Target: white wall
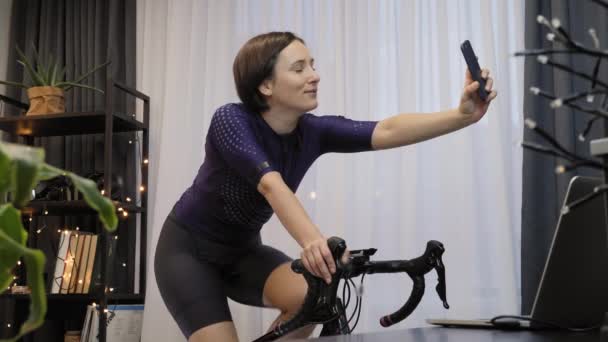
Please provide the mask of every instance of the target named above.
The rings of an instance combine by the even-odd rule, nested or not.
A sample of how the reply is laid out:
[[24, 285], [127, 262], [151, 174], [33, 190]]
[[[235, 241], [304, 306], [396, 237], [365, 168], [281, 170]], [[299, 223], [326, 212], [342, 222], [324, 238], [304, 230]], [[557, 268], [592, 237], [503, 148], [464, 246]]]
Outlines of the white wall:
[[[0, 3], [0, 80], [6, 80], [7, 65], [7, 61], [9, 50], [9, 31], [10, 19], [12, 4], [13, 0], [1, 0]], [[0, 93], [5, 94], [5, 86], [0, 84]]]

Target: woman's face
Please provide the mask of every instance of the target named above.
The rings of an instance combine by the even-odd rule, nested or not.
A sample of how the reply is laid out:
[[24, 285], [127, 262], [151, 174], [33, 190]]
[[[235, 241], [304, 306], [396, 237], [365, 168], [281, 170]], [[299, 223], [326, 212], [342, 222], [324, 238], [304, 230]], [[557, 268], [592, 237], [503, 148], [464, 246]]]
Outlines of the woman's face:
[[264, 94], [271, 109], [294, 111], [301, 113], [307, 112], [317, 107], [317, 91], [320, 78], [314, 68], [314, 60], [310, 55], [309, 51], [305, 45], [299, 41], [295, 40], [282, 50], [278, 56], [274, 69], [274, 74], [272, 79], [266, 81], [261, 84], [259, 90]]

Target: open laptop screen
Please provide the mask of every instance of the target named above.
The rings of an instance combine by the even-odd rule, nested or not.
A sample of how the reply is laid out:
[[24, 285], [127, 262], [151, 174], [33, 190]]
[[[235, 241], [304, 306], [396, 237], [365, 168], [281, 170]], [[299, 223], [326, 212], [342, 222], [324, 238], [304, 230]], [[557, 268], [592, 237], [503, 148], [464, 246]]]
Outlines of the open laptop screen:
[[[600, 324], [604, 315], [608, 310], [608, 255], [604, 196], [598, 196], [593, 199], [560, 216], [532, 309], [531, 318], [553, 322], [565, 327], [578, 328], [588, 327]], [[602, 183], [601, 179], [576, 176], [570, 182], [563, 205], [568, 204], [592, 192], [594, 188]]]

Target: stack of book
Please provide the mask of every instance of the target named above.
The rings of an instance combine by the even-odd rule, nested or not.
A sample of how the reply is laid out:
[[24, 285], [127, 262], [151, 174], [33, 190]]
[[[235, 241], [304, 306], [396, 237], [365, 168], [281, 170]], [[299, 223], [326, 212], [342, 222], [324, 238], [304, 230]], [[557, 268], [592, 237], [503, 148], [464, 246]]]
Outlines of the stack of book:
[[[98, 235], [81, 231], [67, 230], [62, 232], [57, 251], [58, 251], [55, 265], [54, 272], [50, 278], [49, 292], [53, 294], [87, 294], [95, 287], [96, 280], [99, 276], [99, 260]], [[114, 251], [116, 245], [114, 239], [110, 239], [109, 246], [108, 256], [111, 257]]]

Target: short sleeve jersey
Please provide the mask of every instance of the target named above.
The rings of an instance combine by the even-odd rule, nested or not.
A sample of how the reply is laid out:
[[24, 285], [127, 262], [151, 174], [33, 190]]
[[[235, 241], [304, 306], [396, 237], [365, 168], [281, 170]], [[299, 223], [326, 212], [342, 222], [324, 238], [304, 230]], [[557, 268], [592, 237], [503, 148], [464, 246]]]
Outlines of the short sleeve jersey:
[[278, 171], [289, 188], [295, 192], [308, 169], [320, 155], [330, 152], [356, 152], [372, 150], [371, 137], [377, 121], [354, 121], [341, 116], [318, 116], [311, 114], [304, 114], [300, 117], [295, 130], [285, 135], [278, 135], [260, 115], [250, 112], [241, 104], [230, 103], [221, 107], [213, 114], [205, 144], [205, 158], [192, 184], [181, 196], [174, 208], [175, 215], [179, 222], [219, 242], [235, 245], [246, 243], [257, 237], [261, 228], [272, 216], [273, 211], [266, 199], [257, 191], [257, 186], [262, 176], [271, 171]]

